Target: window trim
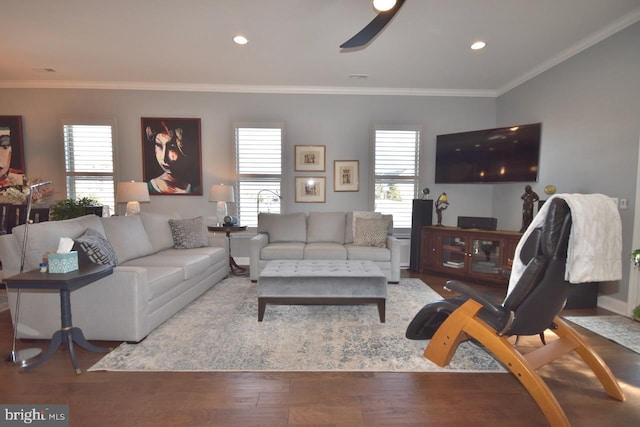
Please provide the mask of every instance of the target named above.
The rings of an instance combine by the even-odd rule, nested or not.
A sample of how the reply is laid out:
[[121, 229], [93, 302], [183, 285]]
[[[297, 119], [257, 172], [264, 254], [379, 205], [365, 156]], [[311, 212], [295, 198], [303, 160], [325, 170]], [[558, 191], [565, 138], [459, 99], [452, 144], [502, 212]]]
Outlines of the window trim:
[[[375, 211], [375, 201], [376, 165], [375, 166], [376, 148], [376, 132], [385, 130], [390, 131], [409, 131], [418, 132], [418, 141], [415, 150], [415, 168], [416, 174], [413, 178], [414, 184], [413, 198], [418, 198], [418, 193], [420, 190], [420, 171], [421, 154], [424, 134], [422, 126], [418, 124], [402, 124], [374, 123], [371, 130], [369, 161], [371, 171], [369, 174], [369, 186], [370, 190], [368, 196], [368, 207], [370, 211]], [[411, 226], [405, 227], [396, 227], [394, 221], [394, 233], [399, 235], [411, 232]], [[397, 179], [404, 179], [402, 176]]]
[[[286, 133], [284, 123], [279, 121], [253, 122], [255, 121], [238, 121], [232, 123], [233, 162], [235, 179], [234, 186], [234, 190], [236, 194], [236, 207], [238, 216], [240, 216], [240, 199], [241, 195], [239, 189], [240, 176], [238, 173], [238, 150], [236, 136], [238, 128], [271, 128], [280, 130], [280, 148], [281, 164], [279, 178], [280, 209], [280, 213], [284, 213], [283, 204], [285, 188], [285, 166], [287, 165], [288, 157], [286, 152], [285, 135]], [[266, 175], [256, 174], [243, 174], [242, 178], [248, 179], [255, 178], [259, 179], [263, 177], [265, 182], [270, 181]], [[257, 228], [257, 225], [248, 227], [251, 229]]]
[[[117, 214], [117, 184], [119, 181], [119, 165], [117, 153], [118, 149], [118, 123], [116, 117], [87, 118], [85, 117], [67, 117], [61, 119], [59, 125], [62, 159], [62, 173], [64, 185], [64, 191], [65, 197], [68, 197], [67, 178], [71, 176], [112, 176], [114, 188], [113, 190], [114, 198], [114, 206], [110, 206], [111, 214]], [[94, 126], [111, 126], [112, 148], [112, 160], [113, 170], [111, 175], [101, 173], [89, 172], [83, 173], [67, 172], [66, 165], [65, 131], [64, 129], [65, 125]]]

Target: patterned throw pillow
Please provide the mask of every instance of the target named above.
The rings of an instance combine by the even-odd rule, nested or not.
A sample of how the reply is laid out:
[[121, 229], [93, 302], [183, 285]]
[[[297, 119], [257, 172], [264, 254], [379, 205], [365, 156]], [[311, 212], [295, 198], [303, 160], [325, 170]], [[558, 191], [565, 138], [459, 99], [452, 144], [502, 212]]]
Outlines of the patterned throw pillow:
[[203, 216], [190, 219], [169, 219], [169, 223], [174, 243], [174, 248], [179, 249], [189, 249], [208, 246], [207, 229], [204, 223]]
[[386, 247], [387, 234], [389, 225], [389, 218], [358, 218], [357, 220], [356, 231], [354, 241], [354, 245], [359, 246]]
[[354, 241], [355, 241], [358, 219], [363, 218], [381, 218], [382, 216], [383, 215], [379, 212], [369, 211], [354, 211], [352, 214], [353, 219], [352, 226], [353, 237]]
[[117, 255], [109, 242], [104, 236], [94, 229], [88, 228], [84, 233], [75, 240], [75, 248], [79, 250], [86, 259], [91, 262], [97, 264], [117, 265], [118, 261]]

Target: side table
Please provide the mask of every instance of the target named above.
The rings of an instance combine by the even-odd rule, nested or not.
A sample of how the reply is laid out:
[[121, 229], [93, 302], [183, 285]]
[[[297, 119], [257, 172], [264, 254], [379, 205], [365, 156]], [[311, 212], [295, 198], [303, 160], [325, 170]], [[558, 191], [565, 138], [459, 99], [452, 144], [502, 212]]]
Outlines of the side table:
[[229, 265], [231, 274], [236, 275], [246, 275], [246, 269], [238, 265], [235, 261], [231, 255], [231, 239], [230, 235], [234, 232], [239, 232], [246, 231], [247, 226], [208, 226], [208, 231], [213, 232], [225, 232], [228, 240], [229, 252]]
[[[29, 370], [40, 365], [50, 358], [60, 345], [67, 345], [72, 364], [77, 374], [82, 372], [78, 365], [73, 346], [73, 342], [90, 351], [107, 353], [111, 349], [95, 346], [86, 340], [81, 329], [73, 326], [72, 322], [70, 292], [75, 290], [113, 273], [113, 265], [86, 264], [80, 266], [78, 270], [67, 273], [43, 273], [38, 270], [26, 272], [3, 279], [9, 288], [20, 289], [58, 289], [60, 294], [61, 322], [61, 328], [52, 335], [50, 344], [46, 352], [34, 362], [24, 367], [25, 370]], [[18, 322], [14, 327], [20, 327]]]

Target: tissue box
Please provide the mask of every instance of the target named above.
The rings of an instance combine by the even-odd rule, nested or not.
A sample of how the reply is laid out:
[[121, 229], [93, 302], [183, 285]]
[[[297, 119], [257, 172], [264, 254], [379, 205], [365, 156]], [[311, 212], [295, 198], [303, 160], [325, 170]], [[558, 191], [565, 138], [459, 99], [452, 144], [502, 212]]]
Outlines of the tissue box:
[[49, 273], [67, 273], [73, 271], [78, 270], [78, 255], [77, 251], [72, 251], [68, 253], [50, 253], [48, 256], [48, 269]]

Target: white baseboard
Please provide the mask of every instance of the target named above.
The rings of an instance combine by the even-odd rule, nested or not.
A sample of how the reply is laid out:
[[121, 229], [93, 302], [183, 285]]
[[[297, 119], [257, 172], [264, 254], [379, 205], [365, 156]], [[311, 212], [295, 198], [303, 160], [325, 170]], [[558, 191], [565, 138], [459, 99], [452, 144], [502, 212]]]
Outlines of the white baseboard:
[[618, 299], [609, 296], [603, 295], [598, 296], [597, 306], [623, 316], [629, 316], [629, 313], [627, 313], [627, 303]]

